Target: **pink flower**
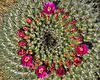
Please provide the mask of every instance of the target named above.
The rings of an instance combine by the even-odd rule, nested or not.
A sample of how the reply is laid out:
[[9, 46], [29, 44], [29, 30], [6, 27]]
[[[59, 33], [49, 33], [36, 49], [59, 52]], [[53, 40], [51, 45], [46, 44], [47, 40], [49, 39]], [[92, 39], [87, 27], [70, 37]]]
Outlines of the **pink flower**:
[[75, 65], [79, 65], [81, 63], [81, 59], [78, 57], [74, 57], [74, 61], [73, 61]]
[[31, 17], [27, 17], [26, 20], [28, 23], [32, 23], [32, 18]]
[[75, 36], [75, 38], [77, 41], [81, 41], [82, 39], [82, 37], [80, 36]]
[[45, 13], [50, 14], [50, 13], [55, 11], [55, 7], [53, 3], [53, 2], [48, 1], [48, 2], [45, 3], [44, 1], [43, 10], [42, 12]]
[[21, 47], [25, 45], [26, 45], [26, 41], [24, 40], [20, 40], [18, 43], [19, 46]]
[[73, 19], [71, 20], [70, 21], [71, 24], [76, 24], [78, 22], [74, 19]]
[[65, 71], [63, 67], [58, 67], [56, 73], [57, 75], [62, 76], [64, 75]]
[[46, 67], [41, 65], [42, 66], [40, 66], [36, 69], [35, 70], [35, 74], [36, 74], [39, 76], [37, 77], [42, 79], [45, 75], [47, 75], [46, 71]]
[[21, 48], [17, 50], [17, 54], [20, 55], [22, 55], [26, 53], [26, 50], [22, 48]]
[[80, 44], [82, 45], [77, 45], [75, 48], [76, 52], [80, 55], [83, 55], [87, 53], [88, 49], [88, 47], [86, 47], [86, 44]]
[[32, 56], [31, 55], [25, 56], [27, 55], [23, 55], [20, 60], [22, 65], [27, 67], [28, 66], [31, 64]]
[[25, 35], [24, 31], [20, 30], [17, 30], [16, 35], [20, 37], [24, 37]]

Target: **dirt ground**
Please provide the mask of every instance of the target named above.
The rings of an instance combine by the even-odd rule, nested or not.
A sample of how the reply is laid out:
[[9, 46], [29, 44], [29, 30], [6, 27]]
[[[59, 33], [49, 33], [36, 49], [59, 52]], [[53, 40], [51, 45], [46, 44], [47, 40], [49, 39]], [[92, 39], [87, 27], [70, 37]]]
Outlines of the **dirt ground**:
[[[10, 6], [16, 3], [18, 1], [14, 0], [0, 0], [0, 23], [2, 19], [3, 21], [3, 18], [6, 13], [10, 8]], [[1, 23], [0, 26], [2, 26]]]

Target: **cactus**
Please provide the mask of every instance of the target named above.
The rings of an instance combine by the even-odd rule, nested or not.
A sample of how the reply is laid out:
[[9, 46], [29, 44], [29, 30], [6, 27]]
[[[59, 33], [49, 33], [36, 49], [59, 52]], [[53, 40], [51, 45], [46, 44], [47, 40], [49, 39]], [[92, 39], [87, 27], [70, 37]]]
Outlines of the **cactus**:
[[[45, 75], [43, 79], [46, 80], [54, 80], [58, 79], [59, 80], [87, 80], [95, 80], [97, 79], [99, 74], [98, 70], [99, 65], [98, 60], [99, 62], [99, 49], [100, 45], [98, 43], [100, 42], [99, 37], [100, 36], [99, 31], [99, 27], [100, 25], [98, 17], [99, 13], [97, 8], [92, 7], [96, 5], [96, 2], [91, 1], [87, 0], [59, 0], [55, 0], [54, 3], [56, 10], [53, 12], [49, 14], [44, 13], [40, 12], [43, 10], [43, 3], [49, 1], [47, 0], [18, 0], [19, 3], [17, 3], [11, 7], [11, 9], [7, 14], [2, 23], [4, 25], [3, 26], [0, 30], [1, 33], [0, 38], [0, 43], [1, 41], [0, 48], [0, 53], [1, 51], [0, 60], [1, 65], [0, 63], [1, 68], [4, 72], [4, 76], [9, 80], [24, 80], [22, 79], [29, 80], [39, 80], [38, 76], [35, 73], [36, 69], [38, 69], [40, 65], [46, 66], [46, 69], [47, 75]], [[25, 54], [24, 57], [27, 55], [32, 57], [31, 65], [27, 64], [24, 66], [22, 66], [26, 64], [21, 64], [21, 62], [23, 54]], [[83, 53], [87, 53], [85, 54], [81, 53], [77, 50], [77, 46], [83, 46], [86, 51]], [[74, 61], [78, 58], [78, 63]], [[21, 55], [20, 51], [24, 51]], [[23, 43], [18, 41], [23, 41], [24, 45]], [[86, 50], [87, 48], [88, 46], [88, 51]], [[61, 72], [58, 71], [61, 70]], [[82, 50], [81, 48], [80, 51]]]

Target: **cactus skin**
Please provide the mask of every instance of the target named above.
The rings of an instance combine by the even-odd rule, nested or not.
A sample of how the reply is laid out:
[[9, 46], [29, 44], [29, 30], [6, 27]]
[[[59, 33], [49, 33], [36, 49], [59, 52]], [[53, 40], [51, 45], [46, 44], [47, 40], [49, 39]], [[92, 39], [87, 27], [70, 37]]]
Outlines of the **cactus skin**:
[[[28, 80], [35, 80], [39, 78], [34, 74], [34, 70], [30, 70], [30, 69], [21, 65], [20, 60], [21, 56], [19, 56], [16, 54], [16, 50], [19, 49], [17, 42], [22, 39], [16, 36], [16, 32], [18, 29], [23, 27], [23, 23], [27, 25], [25, 19], [27, 16], [31, 16], [33, 19], [37, 17], [39, 20], [38, 16], [39, 16], [38, 12], [42, 10], [41, 8], [43, 7], [42, 1], [44, 2], [44, 0], [36, 0], [34, 2], [34, 4], [32, 0], [25, 0], [21, 1], [19, 0], [19, 3], [15, 4], [12, 8], [8, 13], [3, 22], [3, 27], [0, 31], [1, 32], [0, 39], [1, 44], [0, 45], [1, 46], [0, 50], [1, 54], [0, 56], [1, 68], [4, 72], [5, 78], [9, 78], [11, 80], [19, 80], [23, 79]], [[52, 75], [48, 76], [45, 76], [44, 80], [45, 79], [50, 79], [56, 80], [56, 79], [60, 80], [61, 77], [64, 80], [68, 79], [69, 80], [76, 80], [80, 79], [84, 80], [87, 79], [91, 80], [92, 79], [96, 80], [97, 77], [96, 74], [99, 75], [98, 69], [99, 63], [98, 64], [99, 57], [98, 52], [99, 54], [99, 49], [100, 45], [98, 43], [100, 42], [99, 37], [99, 29], [100, 23], [98, 23], [96, 22], [98, 14], [98, 12], [93, 13], [94, 8], [92, 8], [90, 7], [96, 3], [94, 3], [92, 2], [87, 4], [86, 1], [87, 0], [82, 0], [80, 4], [80, 1], [78, 0], [71, 1], [73, 2], [69, 5], [65, 5], [69, 3], [69, 0], [61, 0], [61, 4], [60, 7], [64, 8], [66, 12], [69, 12], [71, 16], [72, 14], [78, 22], [78, 24], [76, 24], [76, 28], [77, 27], [83, 31], [83, 32], [82, 36], [84, 37], [84, 41], [89, 42], [91, 42], [93, 45], [92, 49], [89, 49], [88, 53], [85, 55], [84, 56], [82, 63], [77, 67], [74, 65], [71, 66], [71, 71], [66, 73], [67, 74], [67, 78], [66, 75], [60, 77], [55, 74], [57, 72], [53, 72]], [[32, 44], [36, 44], [38, 39], [41, 37], [42, 39], [42, 34], [44, 33], [40, 33], [41, 35], [40, 35], [37, 33], [38, 38], [34, 38], [34, 42], [32, 42]], [[28, 31], [25, 31], [25, 34], [32, 36], [30, 37], [34, 37], [37, 35], [31, 35], [35, 32], [31, 28], [30, 32], [34, 32], [31, 34], [29, 34]], [[37, 26], [35, 24], [36, 31], [39, 32], [39, 30]], [[47, 22], [48, 25], [50, 20], [51, 21], [54, 19], [50, 18]], [[52, 30], [53, 24], [49, 26], [47, 27], [50, 27]], [[76, 36], [79, 34], [77, 32], [73, 34]], [[68, 37], [69, 41], [73, 41], [73, 39], [69, 38]], [[58, 26], [57, 28], [56, 26], [58, 25], [55, 25], [56, 31], [57, 29], [58, 28], [60, 30]], [[35, 48], [37, 51], [38, 53], [38, 47]], [[68, 17], [68, 20], [72, 19], [70, 18], [72, 17]], [[30, 47], [31, 50], [31, 47], [34, 48], [34, 45]], [[53, 57], [58, 58], [57, 56], [53, 56]], [[61, 17], [61, 14], [59, 14], [59, 17]], [[44, 28], [46, 28], [45, 24], [44, 26], [43, 24]], [[70, 34], [72, 33], [68, 32], [66, 33]], [[30, 42], [28, 38], [27, 42]], [[40, 52], [44, 52], [42, 50], [42, 48]], [[67, 47], [71, 48], [70, 45]], [[63, 50], [62, 44], [61, 47]], [[26, 48], [24, 45], [24, 49]], [[47, 52], [50, 54], [48, 50]], [[54, 32], [51, 33], [54, 34]], [[38, 46], [39, 44], [39, 43], [37, 44]], [[48, 60], [50, 58], [49, 56]], [[50, 60], [49, 63], [51, 63]], [[41, 64], [40, 62], [39, 66]], [[40, 22], [39, 25], [41, 24]], [[41, 31], [43, 30], [42, 28]], [[63, 37], [63, 39], [62, 42], [64, 39]], [[67, 45], [70, 43], [66, 44]], [[78, 44], [80, 43], [75, 43]], [[40, 57], [39, 55], [38, 58]], [[71, 58], [73, 57], [68, 57]], [[34, 24], [33, 22], [32, 24]], [[87, 31], [88, 29], [88, 33]], [[62, 32], [58, 32], [60, 33]], [[59, 36], [61, 36], [60, 34]], [[50, 56], [52, 56], [51, 54]], [[44, 55], [43, 57], [45, 57]], [[56, 66], [58, 66], [57, 64]], [[43, 19], [44, 21], [44, 18]], [[60, 52], [59, 53], [60, 55]]]

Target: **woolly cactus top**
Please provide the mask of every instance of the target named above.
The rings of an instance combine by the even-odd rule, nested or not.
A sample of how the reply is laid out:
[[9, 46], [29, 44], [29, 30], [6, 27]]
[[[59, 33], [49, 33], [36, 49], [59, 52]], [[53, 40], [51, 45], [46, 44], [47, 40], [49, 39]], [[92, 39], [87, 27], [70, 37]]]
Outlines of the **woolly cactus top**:
[[[37, 0], [33, 1], [26, 0], [24, 1], [20, 1], [21, 4], [16, 4], [8, 14], [9, 14], [5, 19], [3, 23], [4, 26], [2, 34], [6, 35], [4, 36], [0, 36], [2, 42], [1, 46], [6, 50], [2, 50], [2, 55], [3, 59], [2, 68], [5, 72], [5, 77], [11, 76], [10, 77], [11, 80], [24, 79], [29, 80], [42, 78], [43, 79], [59, 79], [57, 80], [64, 79], [76, 79], [80, 77], [82, 79], [87, 79], [89, 75], [89, 79], [95, 78], [95, 74], [94, 73], [98, 74], [97, 70], [98, 62], [97, 64], [92, 60], [97, 59], [98, 61], [98, 51], [96, 47], [95, 46], [94, 42], [96, 42], [98, 38], [98, 34], [96, 40], [95, 37], [91, 37], [91, 31], [94, 31], [95, 34], [98, 30], [98, 26], [97, 19], [98, 12], [97, 11], [95, 15], [91, 13], [91, 15], [88, 13], [94, 10], [88, 8], [93, 4], [86, 4], [85, 1], [80, 2], [72, 2], [61, 0], [59, 7], [57, 4], [57, 1], [51, 2], [53, 1], [45, 1], [41, 0], [41, 1]], [[91, 54], [94, 50], [95, 54]], [[90, 73], [94, 75], [91, 77]], [[86, 75], [82, 74], [86, 73]], [[88, 71], [91, 70], [90, 72]]]

